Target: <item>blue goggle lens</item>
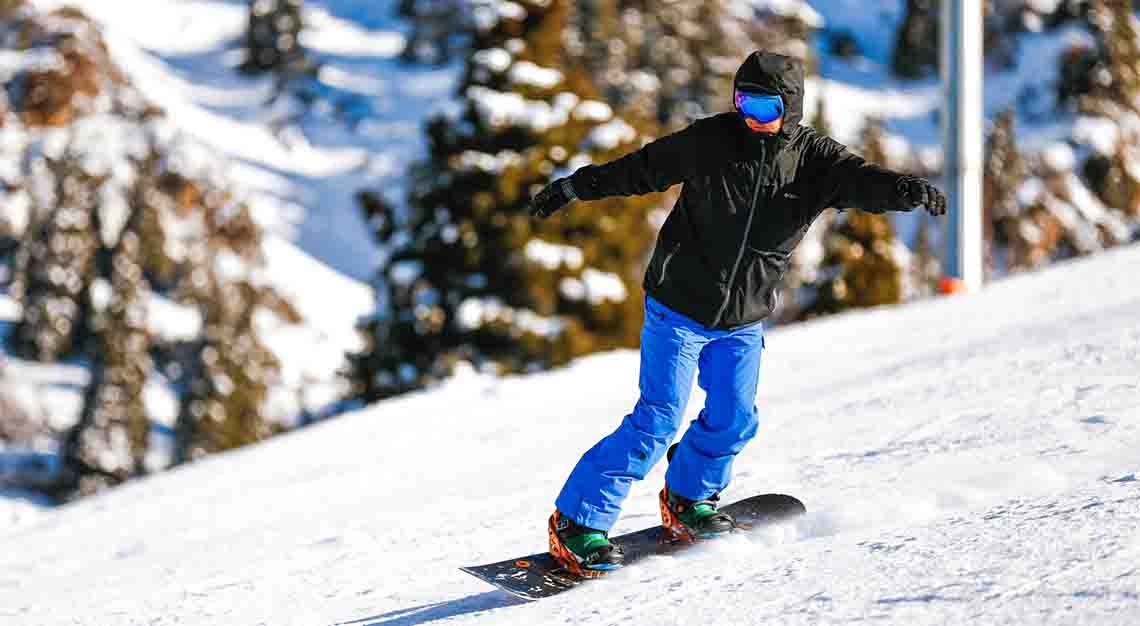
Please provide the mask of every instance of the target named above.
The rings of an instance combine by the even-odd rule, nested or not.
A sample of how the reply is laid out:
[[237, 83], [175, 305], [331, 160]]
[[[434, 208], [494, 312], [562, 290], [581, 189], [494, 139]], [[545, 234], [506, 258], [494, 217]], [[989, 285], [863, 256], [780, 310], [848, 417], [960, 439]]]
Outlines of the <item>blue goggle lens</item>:
[[742, 114], [759, 122], [766, 124], [782, 118], [784, 111], [784, 104], [782, 99], [779, 95], [746, 93], [738, 90], [735, 93], [735, 101], [736, 107]]

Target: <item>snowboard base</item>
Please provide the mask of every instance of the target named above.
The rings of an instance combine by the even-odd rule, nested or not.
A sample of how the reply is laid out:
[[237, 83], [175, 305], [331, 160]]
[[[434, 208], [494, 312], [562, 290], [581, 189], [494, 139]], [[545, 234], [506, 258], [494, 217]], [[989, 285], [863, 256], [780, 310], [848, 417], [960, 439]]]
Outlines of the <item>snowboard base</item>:
[[[575, 587], [588, 579], [573, 574], [561, 566], [547, 551], [494, 563], [465, 567], [459, 569], [518, 597], [533, 600], [552, 596]], [[764, 494], [751, 497], [720, 507], [737, 521], [738, 529], [734, 532], [746, 532], [775, 524], [805, 514], [806, 508], [797, 498], [782, 494]], [[611, 538], [611, 541], [621, 546], [625, 553], [625, 567], [629, 566], [649, 556], [667, 554], [690, 547], [691, 544], [662, 543], [661, 538], [663, 530], [660, 525]]]

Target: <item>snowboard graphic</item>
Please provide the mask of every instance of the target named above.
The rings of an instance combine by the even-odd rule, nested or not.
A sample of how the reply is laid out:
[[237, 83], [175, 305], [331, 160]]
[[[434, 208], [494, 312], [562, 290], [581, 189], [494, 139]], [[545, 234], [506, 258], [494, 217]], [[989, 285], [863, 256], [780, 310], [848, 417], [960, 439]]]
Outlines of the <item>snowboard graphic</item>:
[[[569, 572], [555, 561], [548, 552], [543, 552], [494, 563], [459, 568], [464, 571], [518, 597], [533, 600], [552, 596], [577, 586], [586, 580]], [[780, 522], [804, 514], [806, 509], [802, 502], [792, 496], [780, 494], [762, 494], [738, 501], [719, 508], [734, 517], [738, 526], [737, 532], [745, 532]], [[621, 546], [625, 553], [625, 567], [629, 566], [648, 556], [667, 554], [684, 549], [691, 544], [672, 544], [659, 542], [663, 528], [655, 526], [611, 538], [611, 541]]]

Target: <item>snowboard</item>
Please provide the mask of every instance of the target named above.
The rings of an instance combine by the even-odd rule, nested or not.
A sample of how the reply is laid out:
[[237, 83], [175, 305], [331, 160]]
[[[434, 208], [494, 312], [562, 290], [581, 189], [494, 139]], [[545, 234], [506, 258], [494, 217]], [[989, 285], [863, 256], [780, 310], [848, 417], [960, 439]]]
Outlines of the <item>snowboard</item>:
[[[488, 564], [464, 567], [459, 569], [518, 597], [533, 600], [549, 597], [571, 589], [590, 579], [572, 574], [562, 567], [547, 551]], [[736, 532], [746, 532], [768, 526], [804, 514], [806, 509], [802, 502], [792, 496], [780, 494], [763, 494], [737, 501], [719, 508], [731, 515], [737, 522]], [[628, 567], [649, 556], [669, 554], [697, 544], [682, 544], [666, 543], [661, 540], [663, 530], [660, 525], [610, 538], [612, 542], [621, 546], [625, 553], [625, 566]]]

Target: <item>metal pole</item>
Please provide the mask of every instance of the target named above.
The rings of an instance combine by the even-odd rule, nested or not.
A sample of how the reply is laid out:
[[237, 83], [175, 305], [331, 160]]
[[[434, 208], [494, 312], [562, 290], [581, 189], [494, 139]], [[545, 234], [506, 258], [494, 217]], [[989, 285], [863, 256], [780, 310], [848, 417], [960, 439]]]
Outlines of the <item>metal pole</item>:
[[946, 276], [960, 280], [961, 287], [968, 291], [980, 289], [983, 279], [982, 170], [983, 148], [983, 37], [982, 0], [943, 0], [942, 25], [942, 74], [946, 106], [942, 120], [945, 151], [944, 166], [948, 189], [948, 211], [946, 263]]

